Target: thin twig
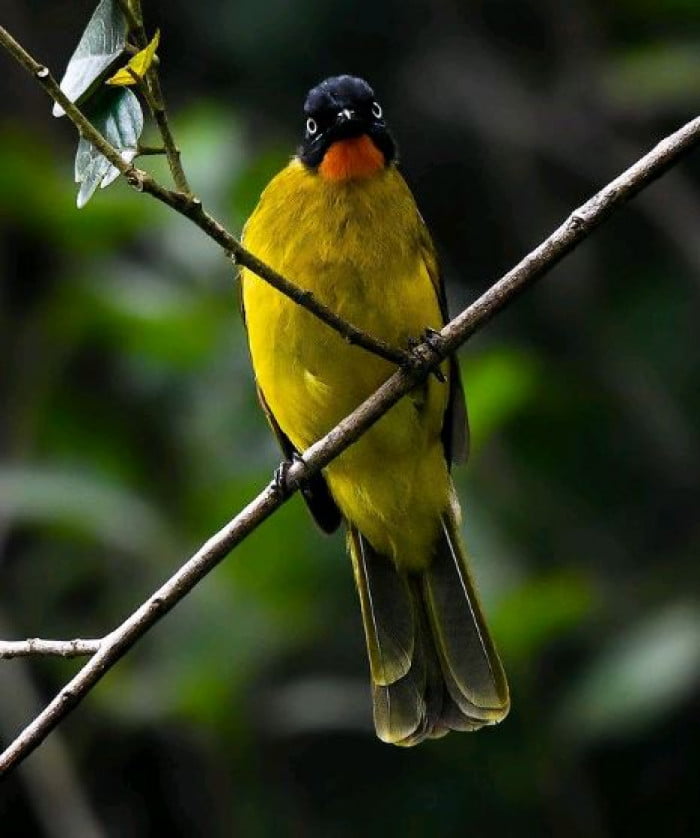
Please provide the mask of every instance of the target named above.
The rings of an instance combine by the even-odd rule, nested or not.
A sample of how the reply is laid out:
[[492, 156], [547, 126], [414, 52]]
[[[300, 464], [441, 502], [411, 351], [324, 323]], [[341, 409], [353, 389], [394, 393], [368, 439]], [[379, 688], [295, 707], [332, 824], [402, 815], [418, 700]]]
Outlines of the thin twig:
[[[58, 729], [30, 760], [19, 767], [17, 780], [23, 785], [25, 794], [38, 820], [37, 834], [50, 838], [106, 838], [106, 833], [80, 779], [77, 775], [68, 730], [65, 738]], [[44, 690], [36, 683], [40, 680], [31, 660], [14, 660], [12, 665], [5, 664], [0, 678], [0, 740], [8, 742], [25, 723], [42, 709], [45, 703]], [[12, 623], [0, 605], [0, 635], [9, 637]], [[3, 516], [4, 508], [0, 514], [0, 559], [5, 555], [2, 551], [3, 534], [12, 514]], [[13, 832], [7, 816], [9, 810], [0, 803], [0, 810], [6, 811], [1, 831], [4, 836]], [[0, 800], [4, 800], [3, 785], [0, 781]], [[28, 831], [20, 828], [20, 833]], [[35, 832], [30, 827], [29, 834]]]
[[156, 69], [152, 66], [146, 74], [146, 83], [150, 88], [149, 106], [160, 132], [166, 149], [169, 166], [177, 189], [187, 194], [192, 194], [191, 190], [181, 163], [181, 155], [171, 131], [160, 84]]
[[[161, 88], [157, 65], [152, 64], [145, 76], [142, 89], [152, 115], [157, 125], [165, 147], [169, 166], [176, 188], [180, 191], [188, 195], [192, 194], [181, 160], [181, 153], [175, 142], [170, 126], [164, 98]], [[145, 28], [140, 0], [120, 0], [120, 5], [127, 19], [127, 23], [140, 48], [144, 49], [148, 43], [148, 37]]]
[[414, 350], [415, 364], [398, 370], [367, 400], [288, 467], [283, 492], [274, 480], [233, 519], [216, 534], [160, 588], [117, 628], [104, 638], [97, 652], [51, 702], [18, 736], [0, 756], [0, 775], [9, 771], [28, 755], [86, 695], [111, 667], [163, 616], [171, 609], [240, 542], [297, 490], [299, 483], [325, 467], [373, 424], [445, 358], [532, 283], [555, 265], [614, 211], [676, 163], [700, 142], [700, 121], [698, 117], [667, 138], [569, 216], [561, 226], [486, 292], [429, 341], [421, 344]]
[[310, 292], [299, 287], [263, 263], [243, 247], [240, 242], [215, 219], [205, 211], [199, 199], [185, 192], [169, 190], [161, 185], [146, 172], [124, 161], [118, 152], [89, 121], [76, 105], [67, 98], [47, 68], [37, 61], [0, 25], [0, 42], [37, 80], [52, 99], [60, 104], [81, 135], [91, 142], [124, 176], [129, 184], [137, 190], [149, 194], [191, 220], [224, 249], [238, 264], [248, 268], [289, 298], [312, 313], [323, 322], [343, 336], [348, 343], [358, 346], [396, 365], [407, 364], [411, 358], [408, 353], [366, 333], [337, 315], [322, 303]]
[[[141, 27], [136, 17], [129, 0], [118, 0], [119, 5], [126, 19], [129, 32], [134, 34], [140, 41], [140, 33]], [[139, 43], [136, 48], [141, 49], [147, 44], [143, 43]]]
[[137, 151], [137, 156], [156, 156], [163, 155], [167, 154], [167, 150], [163, 147], [157, 146], [152, 146], [139, 144]]
[[0, 660], [36, 655], [47, 656], [58, 656], [67, 658], [84, 656], [94, 654], [100, 647], [102, 641], [97, 639], [50, 640], [35, 638], [19, 641], [0, 641]]

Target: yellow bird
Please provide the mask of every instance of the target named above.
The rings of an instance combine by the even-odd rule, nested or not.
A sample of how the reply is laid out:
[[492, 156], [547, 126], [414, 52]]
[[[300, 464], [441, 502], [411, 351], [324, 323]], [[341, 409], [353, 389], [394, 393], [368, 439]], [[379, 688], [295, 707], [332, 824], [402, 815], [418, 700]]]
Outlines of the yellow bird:
[[[367, 642], [376, 733], [384, 741], [406, 746], [456, 730], [472, 730], [500, 721], [509, 711], [509, 695], [505, 675], [486, 626], [461, 545], [459, 508], [450, 474], [451, 461], [466, 459], [467, 437], [466, 410], [456, 361], [441, 365], [447, 384], [432, 376], [401, 401], [319, 475], [305, 483], [302, 493], [317, 523], [329, 533], [345, 522]], [[400, 348], [446, 321], [445, 296], [431, 239], [410, 191], [397, 168], [396, 147], [372, 88], [362, 79], [345, 75], [329, 78], [310, 91], [305, 101], [305, 133], [297, 155], [267, 186], [244, 229], [245, 247], [354, 325]], [[241, 273], [243, 306], [253, 367], [262, 406], [287, 458], [301, 452], [333, 428], [392, 374], [392, 365], [361, 348], [348, 344], [339, 334], [245, 268]]]

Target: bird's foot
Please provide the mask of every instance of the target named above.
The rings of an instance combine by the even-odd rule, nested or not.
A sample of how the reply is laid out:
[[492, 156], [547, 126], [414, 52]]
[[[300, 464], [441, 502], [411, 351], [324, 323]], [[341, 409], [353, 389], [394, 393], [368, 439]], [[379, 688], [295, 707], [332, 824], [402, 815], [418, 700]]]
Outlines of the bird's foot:
[[[275, 494], [282, 498], [288, 497], [290, 493], [290, 486], [288, 480], [289, 470], [294, 464], [299, 462], [304, 463], [303, 459], [295, 450], [290, 459], [283, 460], [275, 470], [273, 476], [272, 487]], [[301, 481], [294, 481], [298, 485]]]
[[[442, 336], [439, 332], [427, 326], [420, 338], [409, 338], [408, 343], [409, 349], [409, 353], [414, 363], [421, 366], [425, 361], [425, 354], [418, 349], [426, 343], [434, 353], [442, 355]], [[441, 383], [445, 383], [446, 378], [439, 366], [431, 368], [431, 372]]]

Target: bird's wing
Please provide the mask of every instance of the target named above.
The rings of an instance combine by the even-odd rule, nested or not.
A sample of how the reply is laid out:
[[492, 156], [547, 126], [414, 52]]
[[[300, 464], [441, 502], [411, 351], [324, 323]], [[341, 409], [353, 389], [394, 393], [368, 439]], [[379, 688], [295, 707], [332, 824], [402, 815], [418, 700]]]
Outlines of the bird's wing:
[[[454, 463], [465, 463], [469, 453], [469, 428], [465, 397], [457, 358], [453, 355], [449, 359], [449, 396], [442, 429], [442, 442], [448, 464]], [[440, 271], [435, 248], [425, 222], [420, 218], [420, 245], [421, 253], [436, 294], [444, 323], [449, 320], [444, 284]]]
[[[300, 491], [316, 523], [324, 532], [333, 533], [341, 523], [342, 517], [323, 476], [320, 472], [300, 484]], [[300, 454], [279, 426], [259, 386], [257, 386], [258, 398], [269, 424], [275, 435], [286, 459], [291, 460]], [[243, 302], [242, 285], [239, 277], [239, 302], [244, 328], [246, 324], [245, 310]]]
[[[300, 485], [300, 491], [316, 523], [324, 532], [333, 533], [341, 523], [342, 517], [323, 476], [320, 472], [315, 475]], [[256, 386], [260, 404], [270, 425], [287, 460], [292, 460], [295, 455], [299, 456], [299, 453], [289, 439], [280, 428], [259, 386]], [[239, 304], [244, 328], [246, 328], [246, 317], [243, 299], [241, 276], [239, 271]]]
[[[322, 473], [319, 472], [301, 483], [300, 488], [301, 493], [315, 521], [324, 532], [331, 533], [337, 529], [341, 522], [342, 516], [332, 496]], [[291, 460], [300, 454], [279, 426], [258, 385], [257, 392], [261, 406], [287, 460]]]

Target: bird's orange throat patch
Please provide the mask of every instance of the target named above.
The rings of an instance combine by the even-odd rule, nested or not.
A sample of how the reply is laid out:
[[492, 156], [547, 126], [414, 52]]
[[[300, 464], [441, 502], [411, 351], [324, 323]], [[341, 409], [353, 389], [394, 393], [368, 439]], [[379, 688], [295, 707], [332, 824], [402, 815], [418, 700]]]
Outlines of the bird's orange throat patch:
[[385, 164], [385, 156], [368, 135], [364, 134], [358, 137], [335, 141], [327, 150], [318, 168], [320, 175], [329, 181], [341, 181], [366, 178], [378, 172]]

